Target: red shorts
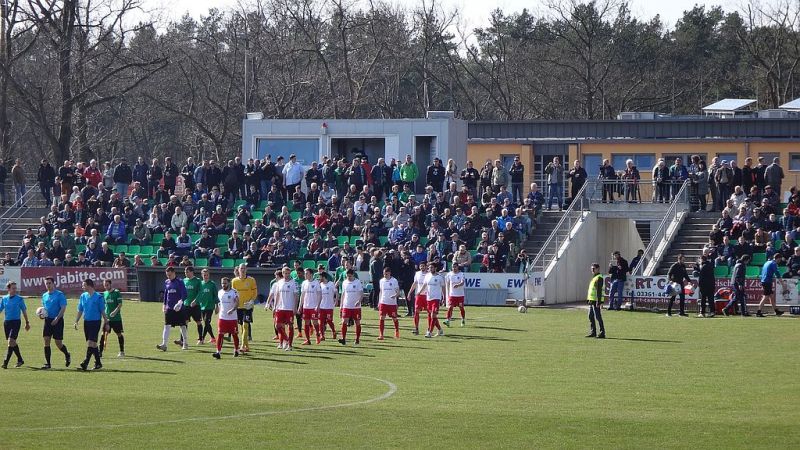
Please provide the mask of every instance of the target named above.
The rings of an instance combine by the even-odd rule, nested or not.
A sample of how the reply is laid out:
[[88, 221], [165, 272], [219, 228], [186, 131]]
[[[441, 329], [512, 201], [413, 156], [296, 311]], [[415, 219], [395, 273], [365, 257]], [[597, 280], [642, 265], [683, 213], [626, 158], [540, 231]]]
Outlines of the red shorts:
[[293, 324], [294, 316], [294, 311], [288, 310], [276, 310], [275, 313], [275, 319], [276, 323], [281, 324]]
[[415, 308], [418, 310], [425, 310], [427, 307], [427, 295], [423, 295], [417, 294], [415, 300]]
[[320, 309], [319, 312], [319, 320], [324, 321], [331, 319], [332, 321], [333, 317], [333, 309]]
[[230, 320], [218, 319], [218, 334], [222, 335], [223, 334], [234, 334], [238, 333], [238, 324], [237, 320]]
[[316, 309], [306, 309], [304, 308], [302, 312], [302, 319], [306, 321], [317, 320], [317, 314]]
[[428, 300], [427, 303], [427, 308], [428, 312], [432, 313], [434, 312], [438, 312], [440, 307], [440, 300], [436, 299], [432, 300]]
[[355, 308], [351, 309], [347, 308], [343, 308], [342, 310], [341, 308], [342, 319], [346, 319], [361, 320], [361, 308]]
[[453, 307], [459, 306], [463, 306], [464, 304], [464, 296], [450, 296], [449, 299], [449, 305]]
[[390, 305], [379, 303], [378, 308], [379, 314], [382, 315], [387, 315], [391, 317], [396, 317], [397, 315], [397, 305]]

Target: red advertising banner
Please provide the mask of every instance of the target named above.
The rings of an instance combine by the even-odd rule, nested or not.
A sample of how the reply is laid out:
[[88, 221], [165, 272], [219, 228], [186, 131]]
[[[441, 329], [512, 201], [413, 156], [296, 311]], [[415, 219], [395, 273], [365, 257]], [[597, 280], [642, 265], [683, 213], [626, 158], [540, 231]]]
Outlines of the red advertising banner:
[[56, 288], [66, 294], [77, 294], [83, 292], [82, 285], [83, 280], [90, 279], [94, 281], [97, 289], [102, 290], [101, 282], [105, 280], [113, 280], [114, 286], [122, 290], [127, 290], [127, 270], [123, 268], [95, 268], [73, 267], [48, 267], [34, 268], [22, 267], [21, 271], [19, 288], [24, 295], [38, 295], [45, 291], [45, 278], [50, 277], [54, 279]]

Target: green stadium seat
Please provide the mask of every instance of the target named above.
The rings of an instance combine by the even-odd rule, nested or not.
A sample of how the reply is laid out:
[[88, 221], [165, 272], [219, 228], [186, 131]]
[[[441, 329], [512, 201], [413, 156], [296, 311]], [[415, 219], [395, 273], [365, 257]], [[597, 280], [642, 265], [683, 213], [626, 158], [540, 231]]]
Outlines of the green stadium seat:
[[774, 245], [774, 249], [777, 250], [782, 246], [784, 241], [779, 239], [780, 240], [776, 240], [773, 245]]
[[716, 266], [714, 269], [714, 276], [719, 278], [720, 277], [727, 277], [729, 274], [729, 269], [727, 265], [723, 266]]
[[140, 247], [139, 254], [143, 255], [144, 256], [148, 256], [154, 254], [155, 254], [156, 251], [154, 246], [148, 245], [143, 245], [141, 246]]
[[144, 266], [149, 267], [153, 266], [152, 265], [152, 263], [150, 259], [148, 258], [142, 258], [142, 259]]
[[162, 265], [166, 266], [169, 260], [168, 258], [158, 258]]
[[307, 261], [303, 261], [302, 266], [305, 270], [306, 268], [315, 269], [316, 267], [316, 262], [312, 260], [305, 260]]
[[133, 255], [141, 254], [141, 246], [137, 245], [129, 245], [128, 248], [128, 252]]
[[379, 236], [379, 238], [378, 238], [381, 245], [382, 246], [386, 246], [386, 245], [388, 242], [388, 236]]
[[228, 235], [221, 234], [216, 236], [216, 240], [215, 242], [217, 246], [223, 246], [227, 247], [227, 244], [229, 237]]
[[245, 206], [247, 205], [247, 201], [245, 200], [237, 200], [234, 204], [233, 208], [231, 209], [234, 211], [238, 210], [239, 206]]
[[350, 239], [346, 236], [339, 236], [338, 235], [337, 240], [339, 247], [341, 247], [345, 245], [343, 244], [349, 240]]
[[328, 261], [326, 260], [319, 260], [321, 261], [317, 261], [317, 265], [322, 265], [325, 270], [327, 271], [328, 269]]
[[357, 241], [361, 239], [361, 237], [359, 236], [351, 236], [350, 239], [350, 245], [354, 247], [357, 245]]
[[264, 213], [261, 211], [252, 211], [252, 215], [254, 220], [263, 220]]
[[152, 243], [156, 245], [160, 245], [165, 235], [163, 234], [153, 234], [151, 240]]
[[301, 214], [301, 212], [290, 212], [290, 216], [292, 223], [296, 223], [299, 218], [300, 220]]
[[763, 265], [766, 261], [766, 253], [760, 252], [762, 253], [754, 253], [751, 260], [750, 264], [755, 266], [756, 265]]
[[128, 245], [123, 244], [119, 244], [115, 246], [114, 253], [118, 253], [123, 252], [128, 253]]
[[221, 266], [224, 268], [233, 268], [235, 264], [235, 260], [234, 259], [226, 258], [221, 260]]
[[420, 237], [420, 242], [421, 242], [423, 246], [426, 246], [428, 242], [428, 237]]
[[470, 272], [480, 272], [480, 271], [482, 264], [480, 263], [473, 263], [471, 264], [470, 265]]
[[236, 259], [235, 262], [235, 266], [238, 266], [242, 264], [246, 264], [246, 261], [243, 259]]
[[781, 277], [788, 271], [788, 266], [784, 265], [780, 265], [782, 266], [778, 266], [778, 270]]
[[761, 268], [757, 266], [748, 266], [746, 269], [746, 277], [750, 278], [754, 278], [759, 276], [760, 274]]
[[314, 231], [316, 231], [314, 226], [312, 222], [311, 224], [306, 224], [306, 227], [309, 233], [314, 233]]
[[196, 267], [208, 267], [208, 259], [206, 258], [198, 258], [196, 259], [195, 259], [194, 263]]
[[76, 253], [85, 252], [86, 248], [86, 245], [84, 244], [76, 244]]
[[262, 211], [265, 210], [268, 205], [268, 203], [266, 200], [262, 200], [258, 205], [256, 209], [258, 209]]

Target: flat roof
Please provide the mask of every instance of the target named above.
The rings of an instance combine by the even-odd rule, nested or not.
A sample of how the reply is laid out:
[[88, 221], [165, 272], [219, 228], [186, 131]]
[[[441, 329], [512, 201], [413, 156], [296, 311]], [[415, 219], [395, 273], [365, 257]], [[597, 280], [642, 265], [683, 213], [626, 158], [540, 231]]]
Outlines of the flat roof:
[[741, 110], [757, 102], [755, 99], [723, 99], [702, 108], [702, 111], [707, 112], [733, 112]]

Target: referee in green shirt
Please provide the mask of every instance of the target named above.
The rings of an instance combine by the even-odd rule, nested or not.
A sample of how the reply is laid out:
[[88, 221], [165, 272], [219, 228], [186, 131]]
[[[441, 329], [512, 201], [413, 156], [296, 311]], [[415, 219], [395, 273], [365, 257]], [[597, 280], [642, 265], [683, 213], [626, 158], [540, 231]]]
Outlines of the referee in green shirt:
[[207, 333], [211, 338], [211, 342], [215, 342], [215, 337], [212, 328], [211, 322], [218, 303], [218, 288], [214, 281], [210, 279], [210, 273], [208, 269], [203, 269], [201, 272], [202, 280], [199, 287], [197, 296], [195, 300], [199, 306], [201, 312], [203, 323], [203, 330], [200, 339], [200, 344], [204, 343], [205, 337]]
[[112, 280], [103, 280], [105, 308], [105, 312], [108, 319], [107, 326], [104, 328], [102, 337], [99, 346], [99, 352], [102, 357], [107, 341], [108, 336], [112, 330], [117, 336], [119, 347], [118, 357], [123, 359], [125, 355], [124, 350], [124, 332], [121, 312], [122, 304], [121, 292], [113, 286]]

